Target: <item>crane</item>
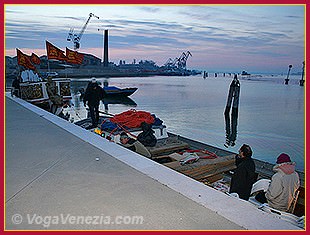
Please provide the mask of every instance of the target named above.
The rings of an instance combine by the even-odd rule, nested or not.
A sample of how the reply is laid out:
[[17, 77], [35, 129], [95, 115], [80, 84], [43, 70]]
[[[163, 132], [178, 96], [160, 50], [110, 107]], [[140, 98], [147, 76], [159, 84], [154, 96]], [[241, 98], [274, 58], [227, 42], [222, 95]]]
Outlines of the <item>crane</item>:
[[192, 55], [189, 50], [188, 52], [187, 50], [186, 54], [184, 51], [181, 55], [179, 59], [178, 57], [178, 62], [177, 64], [179, 69], [186, 69], [186, 63], [189, 56], [193, 56]]
[[80, 48], [80, 41], [83, 34], [91, 18], [94, 17], [98, 19], [100, 18], [92, 13], [90, 13], [88, 18], [86, 22], [82, 28], [79, 34], [74, 34], [74, 29], [72, 28], [70, 29], [67, 39], [67, 41], [73, 41], [74, 45], [74, 50], [76, 50]]
[[175, 58], [173, 61], [171, 58], [168, 59], [164, 65], [165, 68], [172, 69], [186, 70], [186, 63], [189, 56], [192, 56], [191, 52], [189, 51], [185, 52], [182, 52], [181, 56], [179, 58]]

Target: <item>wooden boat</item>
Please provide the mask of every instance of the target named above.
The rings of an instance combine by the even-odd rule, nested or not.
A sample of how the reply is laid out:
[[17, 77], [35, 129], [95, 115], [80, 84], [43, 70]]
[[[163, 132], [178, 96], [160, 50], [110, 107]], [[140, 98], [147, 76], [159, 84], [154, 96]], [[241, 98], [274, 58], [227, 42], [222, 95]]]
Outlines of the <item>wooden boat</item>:
[[[166, 126], [162, 125], [152, 127], [155, 133], [157, 140], [156, 146], [147, 148], [153, 157], [151, 159], [163, 165], [188, 176], [207, 185], [227, 193], [228, 192], [231, 176], [231, 171], [236, 168], [235, 163], [235, 157], [236, 153], [187, 138], [166, 131]], [[305, 215], [305, 177], [304, 172], [298, 171], [299, 176], [301, 181], [301, 185], [299, 189], [299, 195], [293, 213], [298, 218]], [[273, 164], [256, 159], [254, 159], [256, 167], [256, 171], [258, 179], [271, 178], [274, 173], [273, 170]], [[115, 143], [119, 143], [119, 136], [122, 131], [122, 129], [110, 131], [95, 131], [93, 128], [93, 131], [105, 138], [115, 142]], [[91, 125], [91, 119], [85, 119], [74, 123], [88, 130]], [[142, 131], [141, 128], [132, 128], [127, 130], [132, 136], [136, 136]], [[100, 121], [105, 121], [111, 116], [100, 117]]]
[[[40, 104], [45, 103], [49, 101], [49, 97], [46, 90], [46, 81], [39, 81], [35, 82], [24, 82], [20, 84], [21, 98], [31, 103], [36, 104]], [[55, 80], [57, 88], [58, 95], [60, 95], [63, 97], [64, 101], [69, 100], [73, 97], [71, 97], [70, 85], [70, 81], [69, 79], [65, 79], [63, 80]]]
[[120, 88], [113, 86], [104, 86], [103, 89], [104, 92], [106, 97], [115, 96], [124, 96], [126, 97], [131, 95], [139, 88]]

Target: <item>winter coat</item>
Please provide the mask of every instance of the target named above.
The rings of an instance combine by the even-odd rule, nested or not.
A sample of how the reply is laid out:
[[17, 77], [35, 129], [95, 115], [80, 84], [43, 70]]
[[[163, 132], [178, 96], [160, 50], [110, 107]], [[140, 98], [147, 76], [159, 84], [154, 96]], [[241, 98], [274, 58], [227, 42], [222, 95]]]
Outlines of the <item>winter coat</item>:
[[123, 146], [144, 156], [148, 158], [151, 158], [151, 155], [147, 148], [137, 140], [135, 140], [131, 138], [130, 138], [128, 142], [126, 142], [128, 143], [123, 145]]
[[276, 209], [283, 211], [287, 211], [289, 208], [294, 198], [295, 193], [298, 189], [300, 185], [299, 177], [295, 169], [295, 162], [288, 162], [284, 163], [275, 165], [273, 169], [276, 173], [272, 177], [271, 182], [269, 186], [265, 195], [269, 206]]
[[[104, 97], [103, 89], [96, 83], [90, 83], [85, 92], [83, 102], [84, 100], [84, 105], [87, 101], [88, 102], [88, 106], [93, 106], [91, 107], [99, 106], [100, 102]], [[97, 88], [94, 88], [95, 87]]]
[[237, 193], [241, 199], [248, 200], [250, 195], [253, 183], [256, 181], [255, 164], [252, 158], [250, 157], [240, 158], [237, 154], [236, 158], [236, 162], [235, 162], [237, 167], [234, 171], [234, 173], [231, 180], [230, 193]]
[[156, 145], [157, 141], [157, 140], [154, 134], [154, 130], [152, 129], [152, 125], [145, 122], [142, 122], [141, 124], [142, 132], [137, 136], [137, 140], [141, 142], [144, 146], [150, 147], [154, 147]]
[[15, 78], [12, 83], [12, 87], [14, 87], [14, 88], [19, 90], [20, 88], [20, 80], [17, 78]]

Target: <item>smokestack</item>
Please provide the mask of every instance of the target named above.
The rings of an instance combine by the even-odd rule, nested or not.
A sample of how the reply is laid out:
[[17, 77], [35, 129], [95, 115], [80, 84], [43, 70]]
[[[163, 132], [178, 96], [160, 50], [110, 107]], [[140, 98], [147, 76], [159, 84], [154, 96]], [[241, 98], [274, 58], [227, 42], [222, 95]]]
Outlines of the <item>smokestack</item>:
[[108, 59], [108, 30], [104, 30], [104, 67], [108, 67], [109, 60]]

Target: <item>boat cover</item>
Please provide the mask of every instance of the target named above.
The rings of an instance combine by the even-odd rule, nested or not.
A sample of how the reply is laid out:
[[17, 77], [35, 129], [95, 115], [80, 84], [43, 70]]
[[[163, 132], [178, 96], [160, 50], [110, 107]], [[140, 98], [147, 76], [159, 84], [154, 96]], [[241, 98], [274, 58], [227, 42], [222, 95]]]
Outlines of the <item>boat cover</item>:
[[133, 109], [132, 109], [116, 115], [110, 119], [113, 122], [129, 128], [136, 128], [140, 127], [142, 122], [145, 122], [149, 124], [153, 124], [155, 122], [155, 118], [151, 115], [151, 113], [143, 111], [137, 111]]

